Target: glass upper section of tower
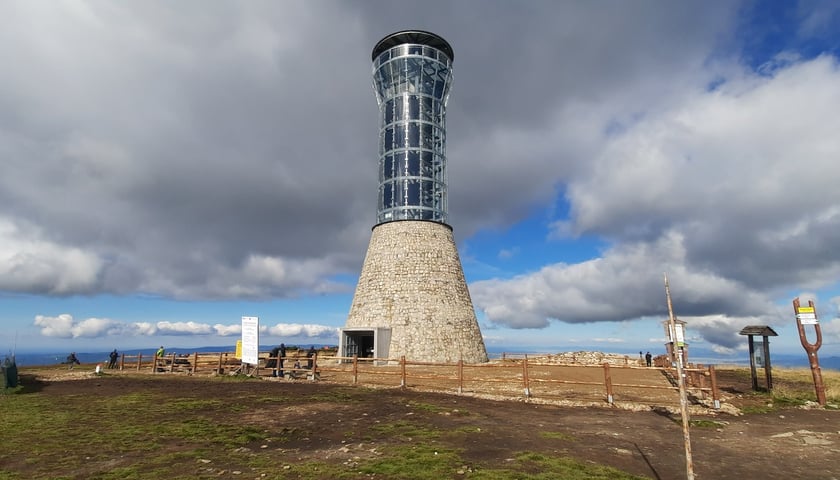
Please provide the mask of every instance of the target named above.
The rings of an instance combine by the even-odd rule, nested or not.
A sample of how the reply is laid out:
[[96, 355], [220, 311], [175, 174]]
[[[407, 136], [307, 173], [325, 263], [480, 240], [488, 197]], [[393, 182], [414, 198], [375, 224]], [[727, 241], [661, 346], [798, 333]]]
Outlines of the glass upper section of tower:
[[378, 43], [373, 52], [373, 82], [380, 110], [378, 223], [400, 220], [428, 220], [447, 223], [447, 212], [445, 138], [445, 109], [452, 80], [452, 49], [446, 41], [434, 34], [420, 31], [406, 31], [389, 35]]

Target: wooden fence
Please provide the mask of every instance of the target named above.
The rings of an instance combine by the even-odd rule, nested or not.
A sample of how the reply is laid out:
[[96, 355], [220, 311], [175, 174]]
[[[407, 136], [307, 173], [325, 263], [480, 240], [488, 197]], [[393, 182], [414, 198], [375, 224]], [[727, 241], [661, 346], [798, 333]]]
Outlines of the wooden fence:
[[[485, 396], [579, 402], [620, 402], [675, 406], [679, 405], [678, 387], [675, 369], [659, 367], [643, 367], [634, 362], [616, 365], [607, 362], [595, 365], [548, 363], [523, 357], [506, 356], [502, 359], [481, 364], [418, 362], [404, 359], [344, 357], [330, 355], [316, 355], [310, 359], [301, 351], [283, 358], [282, 376], [357, 385], [409, 388]], [[150, 371], [156, 373], [215, 374], [245, 374], [258, 377], [279, 376], [280, 367], [266, 368], [265, 364], [279, 359], [260, 353], [259, 365], [243, 365], [233, 352], [172, 354], [161, 357], [151, 355], [121, 356], [117, 367], [122, 370]], [[712, 403], [715, 409], [720, 407], [720, 400], [714, 367], [690, 366], [685, 369], [689, 398], [697, 403]]]

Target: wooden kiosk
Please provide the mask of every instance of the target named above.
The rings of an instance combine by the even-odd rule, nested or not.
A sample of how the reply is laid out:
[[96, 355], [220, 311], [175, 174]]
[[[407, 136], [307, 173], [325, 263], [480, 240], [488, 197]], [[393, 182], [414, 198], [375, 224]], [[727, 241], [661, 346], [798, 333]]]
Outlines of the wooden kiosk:
[[[748, 336], [751, 375], [752, 381], [752, 387], [754, 391], [758, 391], [758, 383], [756, 369], [756, 363], [761, 363], [761, 367], [765, 369], [766, 387], [768, 391], [772, 390], [772, 378], [768, 336], [778, 336], [776, 332], [770, 327], [765, 325], [760, 325], [756, 326], [745, 326], [738, 334]], [[760, 362], [756, 362], [756, 357], [754, 336], [762, 336], [762, 351], [759, 357]]]

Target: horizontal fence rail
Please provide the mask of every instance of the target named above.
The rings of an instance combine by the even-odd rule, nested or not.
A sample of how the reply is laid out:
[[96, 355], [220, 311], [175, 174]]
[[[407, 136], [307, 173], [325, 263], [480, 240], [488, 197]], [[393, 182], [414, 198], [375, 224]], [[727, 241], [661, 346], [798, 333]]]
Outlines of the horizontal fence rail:
[[[339, 357], [328, 353], [317, 353], [309, 358], [302, 349], [284, 357], [274, 357], [261, 352], [258, 365], [244, 364], [231, 352], [154, 355], [121, 355], [117, 369], [129, 371], [147, 371], [157, 374], [244, 374], [257, 377], [281, 377], [291, 380], [298, 379], [380, 387], [414, 388], [444, 392], [509, 398], [514, 397], [552, 401], [605, 402], [612, 405], [618, 402], [679, 406], [677, 373], [673, 368], [640, 366], [637, 361], [614, 359], [597, 364], [561, 363], [551, 356], [503, 355], [501, 359], [481, 364], [427, 362], [388, 358]], [[690, 365], [684, 370], [691, 400], [703, 404], [710, 399], [714, 408], [721, 408], [714, 366]]]

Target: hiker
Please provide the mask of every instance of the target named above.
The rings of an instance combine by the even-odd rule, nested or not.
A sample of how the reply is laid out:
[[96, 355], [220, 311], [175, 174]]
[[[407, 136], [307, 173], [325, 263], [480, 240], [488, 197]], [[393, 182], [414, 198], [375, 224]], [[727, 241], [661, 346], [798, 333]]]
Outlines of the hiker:
[[80, 362], [77, 357], [76, 358], [75, 352], [71, 352], [67, 357], [65, 363], [69, 364], [69, 369], [73, 369], [74, 365], [79, 364], [80, 364]]
[[277, 358], [279, 354], [280, 346], [273, 348], [270, 352], [265, 367], [272, 369], [272, 377], [277, 377]]
[[159, 346], [161, 347], [156, 351], [156, 356], [160, 358], [164, 357], [165, 355], [165, 350], [163, 346]]
[[316, 354], [316, 349], [315, 351], [314, 346], [311, 346], [306, 355], [308, 360], [307, 361], [307, 368], [312, 370], [313, 366], [313, 358]]
[[110, 360], [108, 365], [108, 369], [112, 369], [116, 368], [117, 359], [119, 358], [119, 354], [115, 348], [109, 355]]
[[651, 367], [652, 365], [652, 356], [650, 352], [647, 352], [645, 356], [646, 365], [647, 367]]
[[281, 343], [279, 347], [278, 356], [279, 372], [279, 376], [282, 377], [284, 376], [283, 366], [284, 368], [284, 361], [286, 354], [286, 347], [284, 343]]

